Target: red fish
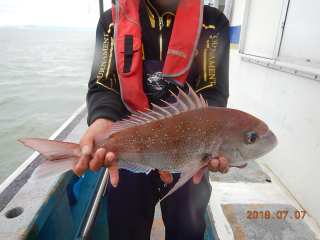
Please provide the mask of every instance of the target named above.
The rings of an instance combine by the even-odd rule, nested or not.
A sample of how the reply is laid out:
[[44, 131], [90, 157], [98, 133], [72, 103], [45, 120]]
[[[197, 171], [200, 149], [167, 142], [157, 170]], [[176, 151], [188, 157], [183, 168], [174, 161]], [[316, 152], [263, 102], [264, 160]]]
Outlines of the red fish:
[[[173, 104], [167, 103], [168, 107], [160, 107], [153, 104], [153, 109], [139, 115], [131, 115], [130, 120], [119, 121], [111, 125], [98, 135], [95, 140], [93, 154], [99, 147], [115, 153], [118, 159], [118, 167], [130, 170], [137, 173], [148, 173], [153, 169], [158, 169], [170, 172], [181, 172], [181, 178], [168, 194], [169, 195], [179, 188], [197, 172], [214, 158], [224, 156], [228, 158], [230, 165], [239, 166], [264, 155], [272, 150], [277, 144], [277, 138], [264, 122], [242, 111], [227, 108], [211, 107], [189, 87], [188, 95], [179, 89], [179, 96], [173, 94], [177, 101]], [[19, 140], [29, 147], [39, 152], [48, 159], [35, 170], [29, 181], [35, 181], [70, 170], [80, 158], [81, 150], [78, 144], [39, 139], [28, 139]]]

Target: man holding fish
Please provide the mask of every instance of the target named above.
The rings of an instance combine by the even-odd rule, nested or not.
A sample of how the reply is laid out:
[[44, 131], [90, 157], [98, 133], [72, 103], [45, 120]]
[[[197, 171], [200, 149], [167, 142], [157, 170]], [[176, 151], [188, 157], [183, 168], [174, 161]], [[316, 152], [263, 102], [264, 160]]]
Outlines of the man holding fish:
[[[101, 16], [97, 29], [96, 49], [87, 99], [89, 113], [88, 120], [90, 127], [80, 142], [83, 155], [73, 170], [77, 175], [82, 175], [88, 168], [93, 171], [97, 171], [102, 167], [108, 167], [110, 174], [110, 181], [113, 187], [109, 187], [108, 214], [110, 233], [110, 239], [149, 239], [154, 213], [154, 207], [161, 196], [169, 191], [179, 179], [180, 174], [153, 170], [149, 174], [139, 173], [133, 173], [125, 169], [118, 170], [116, 157], [114, 153], [108, 152], [103, 148], [97, 149], [92, 160], [90, 156], [93, 149], [93, 143], [98, 133], [116, 121], [120, 120], [131, 112], [146, 111], [142, 108], [138, 109], [135, 105], [147, 105], [148, 109], [150, 103], [159, 104], [162, 99], [173, 102], [169, 95], [168, 90], [176, 91], [175, 86], [183, 87], [187, 81], [211, 106], [226, 107], [228, 95], [229, 27], [228, 21], [224, 15], [216, 9], [207, 6], [203, 7], [202, 1], [156, 0], [142, 0], [138, 6], [131, 6], [123, 1], [116, 1], [112, 11], [108, 10]], [[169, 197], [161, 203], [163, 219], [166, 227], [166, 239], [203, 239], [205, 227], [204, 213], [209, 200], [211, 189], [208, 180], [208, 171], [215, 172], [228, 173], [230, 167], [227, 157], [222, 156], [211, 160], [208, 165], [199, 170], [178, 192]], [[127, 19], [138, 19], [140, 14], [140, 23], [133, 24], [131, 28], [141, 24], [142, 34], [142, 45], [136, 37], [136, 32], [125, 29], [121, 34], [116, 36], [115, 27], [118, 35], [123, 25], [128, 23]], [[158, 92], [148, 77], [157, 71], [168, 74], [155, 84], [163, 90]], [[147, 96], [147, 100], [142, 97], [138, 99], [125, 99], [125, 95], [131, 92], [139, 96], [140, 92], [132, 92], [139, 87]], [[186, 73], [181, 76], [173, 77], [177, 73], [168, 66], [174, 66], [184, 59], [185, 54], [189, 58], [181, 64], [179, 71], [185, 69]], [[124, 76], [132, 71], [133, 65], [138, 65], [137, 69], [142, 68], [144, 75]], [[137, 7], [137, 11], [123, 20], [122, 12]], [[135, 59], [142, 52], [143, 56], [143, 65]], [[136, 81], [138, 86], [128, 87], [130, 81]], [[174, 42], [169, 40], [175, 36]], [[126, 65], [126, 61], [131, 62], [131, 70], [130, 63]]]
[[[110, 239], [149, 239], [154, 213], [154, 207], [161, 196], [169, 191], [179, 179], [180, 173], [171, 173], [159, 170], [153, 170], [149, 174], [135, 173], [125, 169], [117, 169], [117, 156], [112, 152], [108, 152], [103, 148], [99, 148], [92, 159], [93, 143], [97, 134], [115, 122], [124, 118], [131, 112], [145, 111], [140, 105], [149, 108], [151, 103], [161, 105], [161, 99], [172, 102], [172, 96], [168, 95], [168, 90], [176, 91], [176, 86], [183, 88], [186, 82], [199, 93], [203, 96], [210, 106], [226, 107], [228, 95], [229, 28], [228, 21], [224, 15], [216, 9], [207, 6], [203, 7], [203, 1], [173, 0], [142, 0], [139, 4], [116, 1], [112, 11], [108, 10], [101, 16], [97, 29], [96, 49], [89, 86], [87, 98], [89, 114], [88, 119], [89, 129], [80, 141], [83, 156], [73, 170], [78, 175], [82, 175], [88, 168], [93, 171], [97, 171], [102, 167], [108, 167], [110, 174], [110, 181], [113, 187], [109, 186], [108, 217], [110, 232]], [[209, 200], [211, 189], [208, 180], [208, 171], [215, 172], [228, 173], [230, 167], [228, 159], [223, 156], [211, 160], [208, 165], [203, 167], [180, 189], [161, 203], [163, 218], [166, 229], [166, 239], [203, 239], [205, 227], [204, 213]], [[163, 72], [162, 76], [154, 83], [150, 77], [154, 72]], [[185, 72], [178, 77], [174, 67], [180, 64], [178, 72]], [[125, 97], [130, 94], [136, 94], [139, 98]], [[138, 54], [144, 55], [141, 63], [138, 59]], [[136, 74], [135, 71], [140, 71], [144, 73]], [[131, 23], [132, 27], [124, 27]], [[140, 29], [142, 36], [137, 34]], [[142, 90], [145, 96], [140, 96]], [[138, 30], [131, 29], [138, 26]], [[133, 80], [137, 83], [132, 85]], [[129, 12], [130, 8], [134, 13]]]
[[112, 8], [101, 15], [97, 28], [96, 48], [87, 97], [89, 129], [78, 144], [33, 138], [19, 139], [23, 143], [44, 155], [48, 159], [36, 168], [28, 182], [34, 182], [72, 169], [77, 175], [81, 175], [88, 169], [96, 171], [103, 167], [108, 168], [110, 173], [107, 207], [109, 234], [109, 239], [149, 239], [156, 205], [160, 201], [162, 216], [165, 226], [166, 239], [203, 239], [206, 224], [204, 216], [211, 192], [209, 180], [209, 171], [227, 173], [230, 166], [245, 167], [247, 163], [270, 152], [277, 144], [277, 138], [264, 122], [242, 111], [226, 108], [228, 95], [229, 23], [225, 16], [219, 10], [203, 5], [203, 0], [114, 0]]

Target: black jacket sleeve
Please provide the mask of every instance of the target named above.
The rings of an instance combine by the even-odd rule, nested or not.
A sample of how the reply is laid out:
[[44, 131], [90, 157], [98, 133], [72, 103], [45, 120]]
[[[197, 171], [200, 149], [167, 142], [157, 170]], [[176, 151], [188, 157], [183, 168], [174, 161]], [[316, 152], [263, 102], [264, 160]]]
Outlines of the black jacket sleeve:
[[96, 35], [96, 41], [94, 58], [88, 86], [89, 88], [87, 95], [88, 118], [87, 121], [90, 126], [97, 118], [104, 118], [116, 121], [122, 119], [125, 108], [123, 104], [120, 93], [120, 84], [117, 76], [113, 44], [113, 33], [112, 14], [110, 9], [101, 15], [97, 26]]
[[204, 99], [208, 101], [209, 106], [226, 107], [229, 94], [229, 60], [230, 38], [229, 21], [222, 12], [215, 8], [205, 6], [204, 11], [203, 27], [198, 46], [198, 52], [195, 58], [200, 67], [196, 87], [196, 92], [201, 93]]

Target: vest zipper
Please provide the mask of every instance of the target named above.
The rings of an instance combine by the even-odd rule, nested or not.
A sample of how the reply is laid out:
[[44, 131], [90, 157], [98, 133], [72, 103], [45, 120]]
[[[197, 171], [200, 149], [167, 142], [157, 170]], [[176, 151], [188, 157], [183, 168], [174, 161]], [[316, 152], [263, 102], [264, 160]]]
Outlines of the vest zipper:
[[164, 25], [163, 20], [163, 18], [165, 14], [170, 14], [174, 16], [176, 15], [170, 12], [166, 12], [160, 17], [159, 13], [157, 11], [148, 0], [149, 5], [151, 6], [156, 13], [158, 17], [159, 21], [159, 40], [160, 56], [160, 61], [162, 61], [162, 53], [163, 49], [162, 38], [162, 29]]
[[159, 35], [160, 51], [160, 61], [162, 61], [162, 27], [164, 26], [163, 21], [163, 16], [161, 17], [159, 17], [159, 28], [160, 32]]

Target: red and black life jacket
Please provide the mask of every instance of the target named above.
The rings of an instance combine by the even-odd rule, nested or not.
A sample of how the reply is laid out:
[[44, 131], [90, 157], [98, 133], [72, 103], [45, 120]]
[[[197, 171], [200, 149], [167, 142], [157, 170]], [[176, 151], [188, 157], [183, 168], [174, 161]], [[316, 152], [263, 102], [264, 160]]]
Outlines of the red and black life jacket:
[[[114, 29], [114, 45], [117, 70], [121, 85], [121, 95], [124, 103], [130, 112], [143, 111], [149, 107], [148, 100], [143, 90], [142, 75], [142, 54], [141, 41], [142, 37], [139, 12], [141, 0], [116, 0], [112, 8], [112, 12]], [[202, 28], [203, 12], [203, 0], [180, 0], [177, 10], [168, 50], [161, 77], [165, 77], [169, 81], [181, 87], [185, 84], [194, 56], [200, 36]], [[184, 28], [188, 22], [188, 29]]]

